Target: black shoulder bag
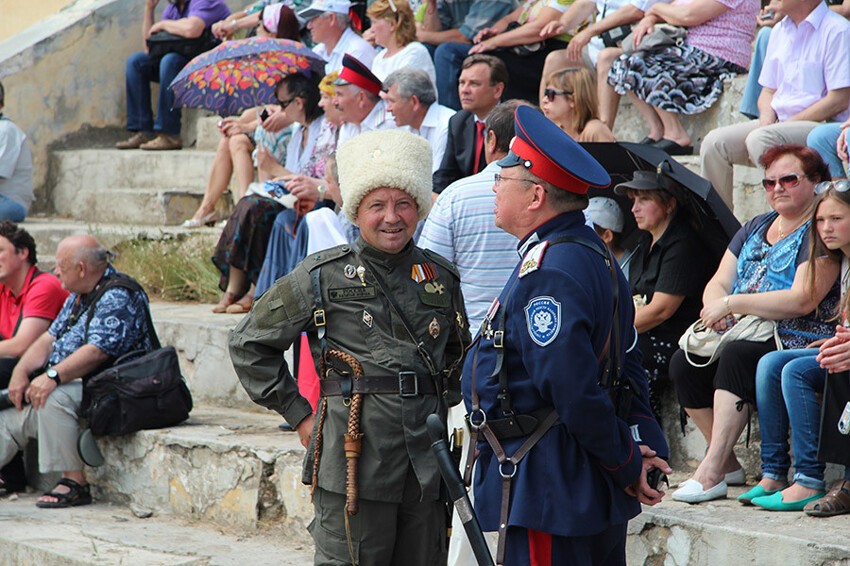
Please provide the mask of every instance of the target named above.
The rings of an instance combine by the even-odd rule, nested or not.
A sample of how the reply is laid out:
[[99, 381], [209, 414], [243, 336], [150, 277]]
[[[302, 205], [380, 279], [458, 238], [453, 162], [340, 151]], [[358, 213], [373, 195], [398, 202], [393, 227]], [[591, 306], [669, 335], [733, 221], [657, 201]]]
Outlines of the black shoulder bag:
[[[95, 436], [117, 436], [132, 433], [139, 430], [163, 428], [175, 425], [187, 419], [193, 405], [191, 394], [182, 376], [176, 351], [172, 346], [161, 347], [153, 325], [149, 308], [145, 305], [145, 317], [153, 351], [147, 352], [143, 349], [134, 350], [118, 358], [112, 366], [85, 380], [81, 415], [87, 419], [89, 427]], [[133, 279], [122, 274], [116, 274], [104, 283], [95, 293], [88, 308], [88, 319], [86, 323], [86, 335], [96, 303], [108, 289], [118, 286], [126, 288], [132, 292], [145, 293], [140, 285]]]

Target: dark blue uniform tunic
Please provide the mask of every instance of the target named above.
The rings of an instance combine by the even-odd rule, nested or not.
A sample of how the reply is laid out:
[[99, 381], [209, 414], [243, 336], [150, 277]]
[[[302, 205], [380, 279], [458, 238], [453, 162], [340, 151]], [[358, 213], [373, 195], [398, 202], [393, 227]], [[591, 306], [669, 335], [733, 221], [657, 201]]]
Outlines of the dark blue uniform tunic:
[[[617, 417], [608, 393], [598, 385], [598, 361], [612, 325], [613, 295], [610, 270], [598, 253], [572, 242], [547, 246], [538, 261], [521, 270], [532, 251], [520, 262], [500, 295], [498, 311], [489, 315], [493, 327], [498, 325], [502, 308], [506, 310], [504, 346], [509, 389], [516, 412], [524, 415], [541, 408], [554, 407], [560, 420], [521, 461], [513, 481], [508, 527], [521, 527], [564, 537], [583, 537], [601, 533], [613, 525], [624, 524], [640, 512], [640, 503], [623, 491], [640, 477], [642, 460], [638, 444], [647, 444], [666, 460], [669, 448], [649, 408], [645, 375], [635, 343], [634, 312], [629, 287], [619, 268], [619, 322], [622, 366], [637, 386], [628, 422]], [[499, 378], [493, 375], [496, 355], [492, 336], [483, 324], [476, 356], [475, 347], [468, 352], [463, 373], [463, 389], [467, 410], [471, 410], [471, 375], [476, 371], [476, 387], [488, 419], [504, 419], [498, 396]], [[484, 531], [498, 531], [502, 484], [498, 461], [481, 435], [474, 486], [476, 511]], [[570, 212], [549, 220], [521, 241], [520, 249], [537, 239], [541, 242], [568, 235], [583, 237], [604, 246], [592, 229], [585, 226], [582, 212]], [[508, 455], [513, 454], [525, 438], [502, 441]]]

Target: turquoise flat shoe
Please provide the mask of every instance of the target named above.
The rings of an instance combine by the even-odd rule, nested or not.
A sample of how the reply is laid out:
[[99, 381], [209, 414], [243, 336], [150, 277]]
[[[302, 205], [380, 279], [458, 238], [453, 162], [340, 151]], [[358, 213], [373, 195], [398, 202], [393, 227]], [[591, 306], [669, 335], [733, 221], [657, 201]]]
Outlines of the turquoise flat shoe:
[[775, 493], [772, 495], [761, 497], [756, 497], [751, 500], [752, 504], [770, 511], [802, 511], [806, 504], [817, 500], [821, 498], [826, 494], [825, 490], [802, 500], [787, 503], [783, 501], [781, 493]]
[[[765, 490], [761, 485], [757, 485], [736, 498], [737, 500], [744, 505], [753, 505], [752, 500], [756, 498], [770, 496], [782, 490]], [[781, 489], [785, 489], [786, 486]]]

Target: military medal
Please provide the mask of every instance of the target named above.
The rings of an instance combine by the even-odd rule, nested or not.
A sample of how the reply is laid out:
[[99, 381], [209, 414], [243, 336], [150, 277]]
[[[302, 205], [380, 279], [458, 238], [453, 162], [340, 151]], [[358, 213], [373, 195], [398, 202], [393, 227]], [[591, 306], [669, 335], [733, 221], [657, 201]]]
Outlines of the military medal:
[[[411, 268], [411, 278], [417, 283], [426, 282], [436, 280], [438, 275], [436, 267], [433, 263], [425, 263], [421, 264], [414, 264]], [[426, 289], [427, 291], [427, 284]]]
[[363, 315], [363, 322], [367, 327], [371, 328], [373, 323], [373, 317], [368, 311], [364, 310]]
[[359, 278], [360, 279], [363, 286], [366, 286], [365, 277], [365, 272], [366, 272], [365, 268], [361, 265], [356, 268], [356, 273]]
[[344, 276], [348, 279], [353, 279], [356, 277], [357, 273], [356, 268], [351, 264], [347, 264], [344, 268]]
[[445, 288], [443, 284], [437, 282], [431, 283], [433, 282], [427, 282], [424, 287], [425, 291], [432, 294], [436, 293], [437, 294], [443, 294]]
[[464, 319], [461, 313], [460, 312], [456, 312], [456, 320], [457, 326], [461, 329], [465, 328], [464, 327]]
[[429, 325], [428, 330], [431, 337], [435, 339], [439, 336], [440, 332], [440, 326], [435, 316]]

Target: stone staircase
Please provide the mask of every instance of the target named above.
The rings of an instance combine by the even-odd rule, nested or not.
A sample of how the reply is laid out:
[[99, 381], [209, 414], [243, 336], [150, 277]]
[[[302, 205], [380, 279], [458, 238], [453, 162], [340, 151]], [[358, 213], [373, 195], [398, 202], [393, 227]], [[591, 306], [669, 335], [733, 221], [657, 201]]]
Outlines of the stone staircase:
[[[233, 372], [227, 349], [227, 335], [240, 316], [211, 314], [208, 305], [155, 303], [151, 309], [162, 342], [176, 346], [196, 407], [188, 421], [180, 426], [99, 441], [107, 462], [102, 468], [88, 469], [97, 505], [51, 512], [34, 509], [32, 493], [0, 501], [0, 564], [310, 564], [313, 546], [305, 528], [313, 516], [308, 489], [299, 482], [304, 451], [294, 434], [277, 430], [283, 419], [251, 403]], [[109, 247], [132, 237], [214, 239], [220, 233], [217, 229], [186, 230], [177, 226], [198, 206], [218, 139], [217, 119], [191, 110], [184, 115], [187, 149], [171, 152], [116, 151], [108, 147], [58, 150], [51, 153], [49, 200], [54, 216], [30, 219], [24, 224], [36, 237], [42, 267], [50, 268], [57, 243], [70, 234], [94, 233]], [[668, 500], [630, 524], [629, 564], [850, 564], [850, 517], [819, 521], [797, 514], [776, 515], [741, 507], [732, 500], [691, 507]], [[705, 115], [685, 120], [696, 143], [710, 128], [741, 120], [735, 109], [743, 79], [733, 79], [721, 103]], [[736, 168], [735, 211], [742, 220], [766, 209], [756, 168]], [[700, 459], [706, 445], [694, 430], [682, 438], [671, 408], [667, 432], [674, 450], [673, 466], [684, 471]], [[618, 137], [634, 140], [643, 136], [638, 114], [626, 103], [618, 120]], [[758, 451], [741, 445], [738, 449], [751, 475], [758, 469]], [[698, 173], [698, 156], [680, 160]], [[230, 203], [223, 199], [221, 214], [226, 215]], [[687, 477], [683, 471], [672, 478], [677, 482]]]

